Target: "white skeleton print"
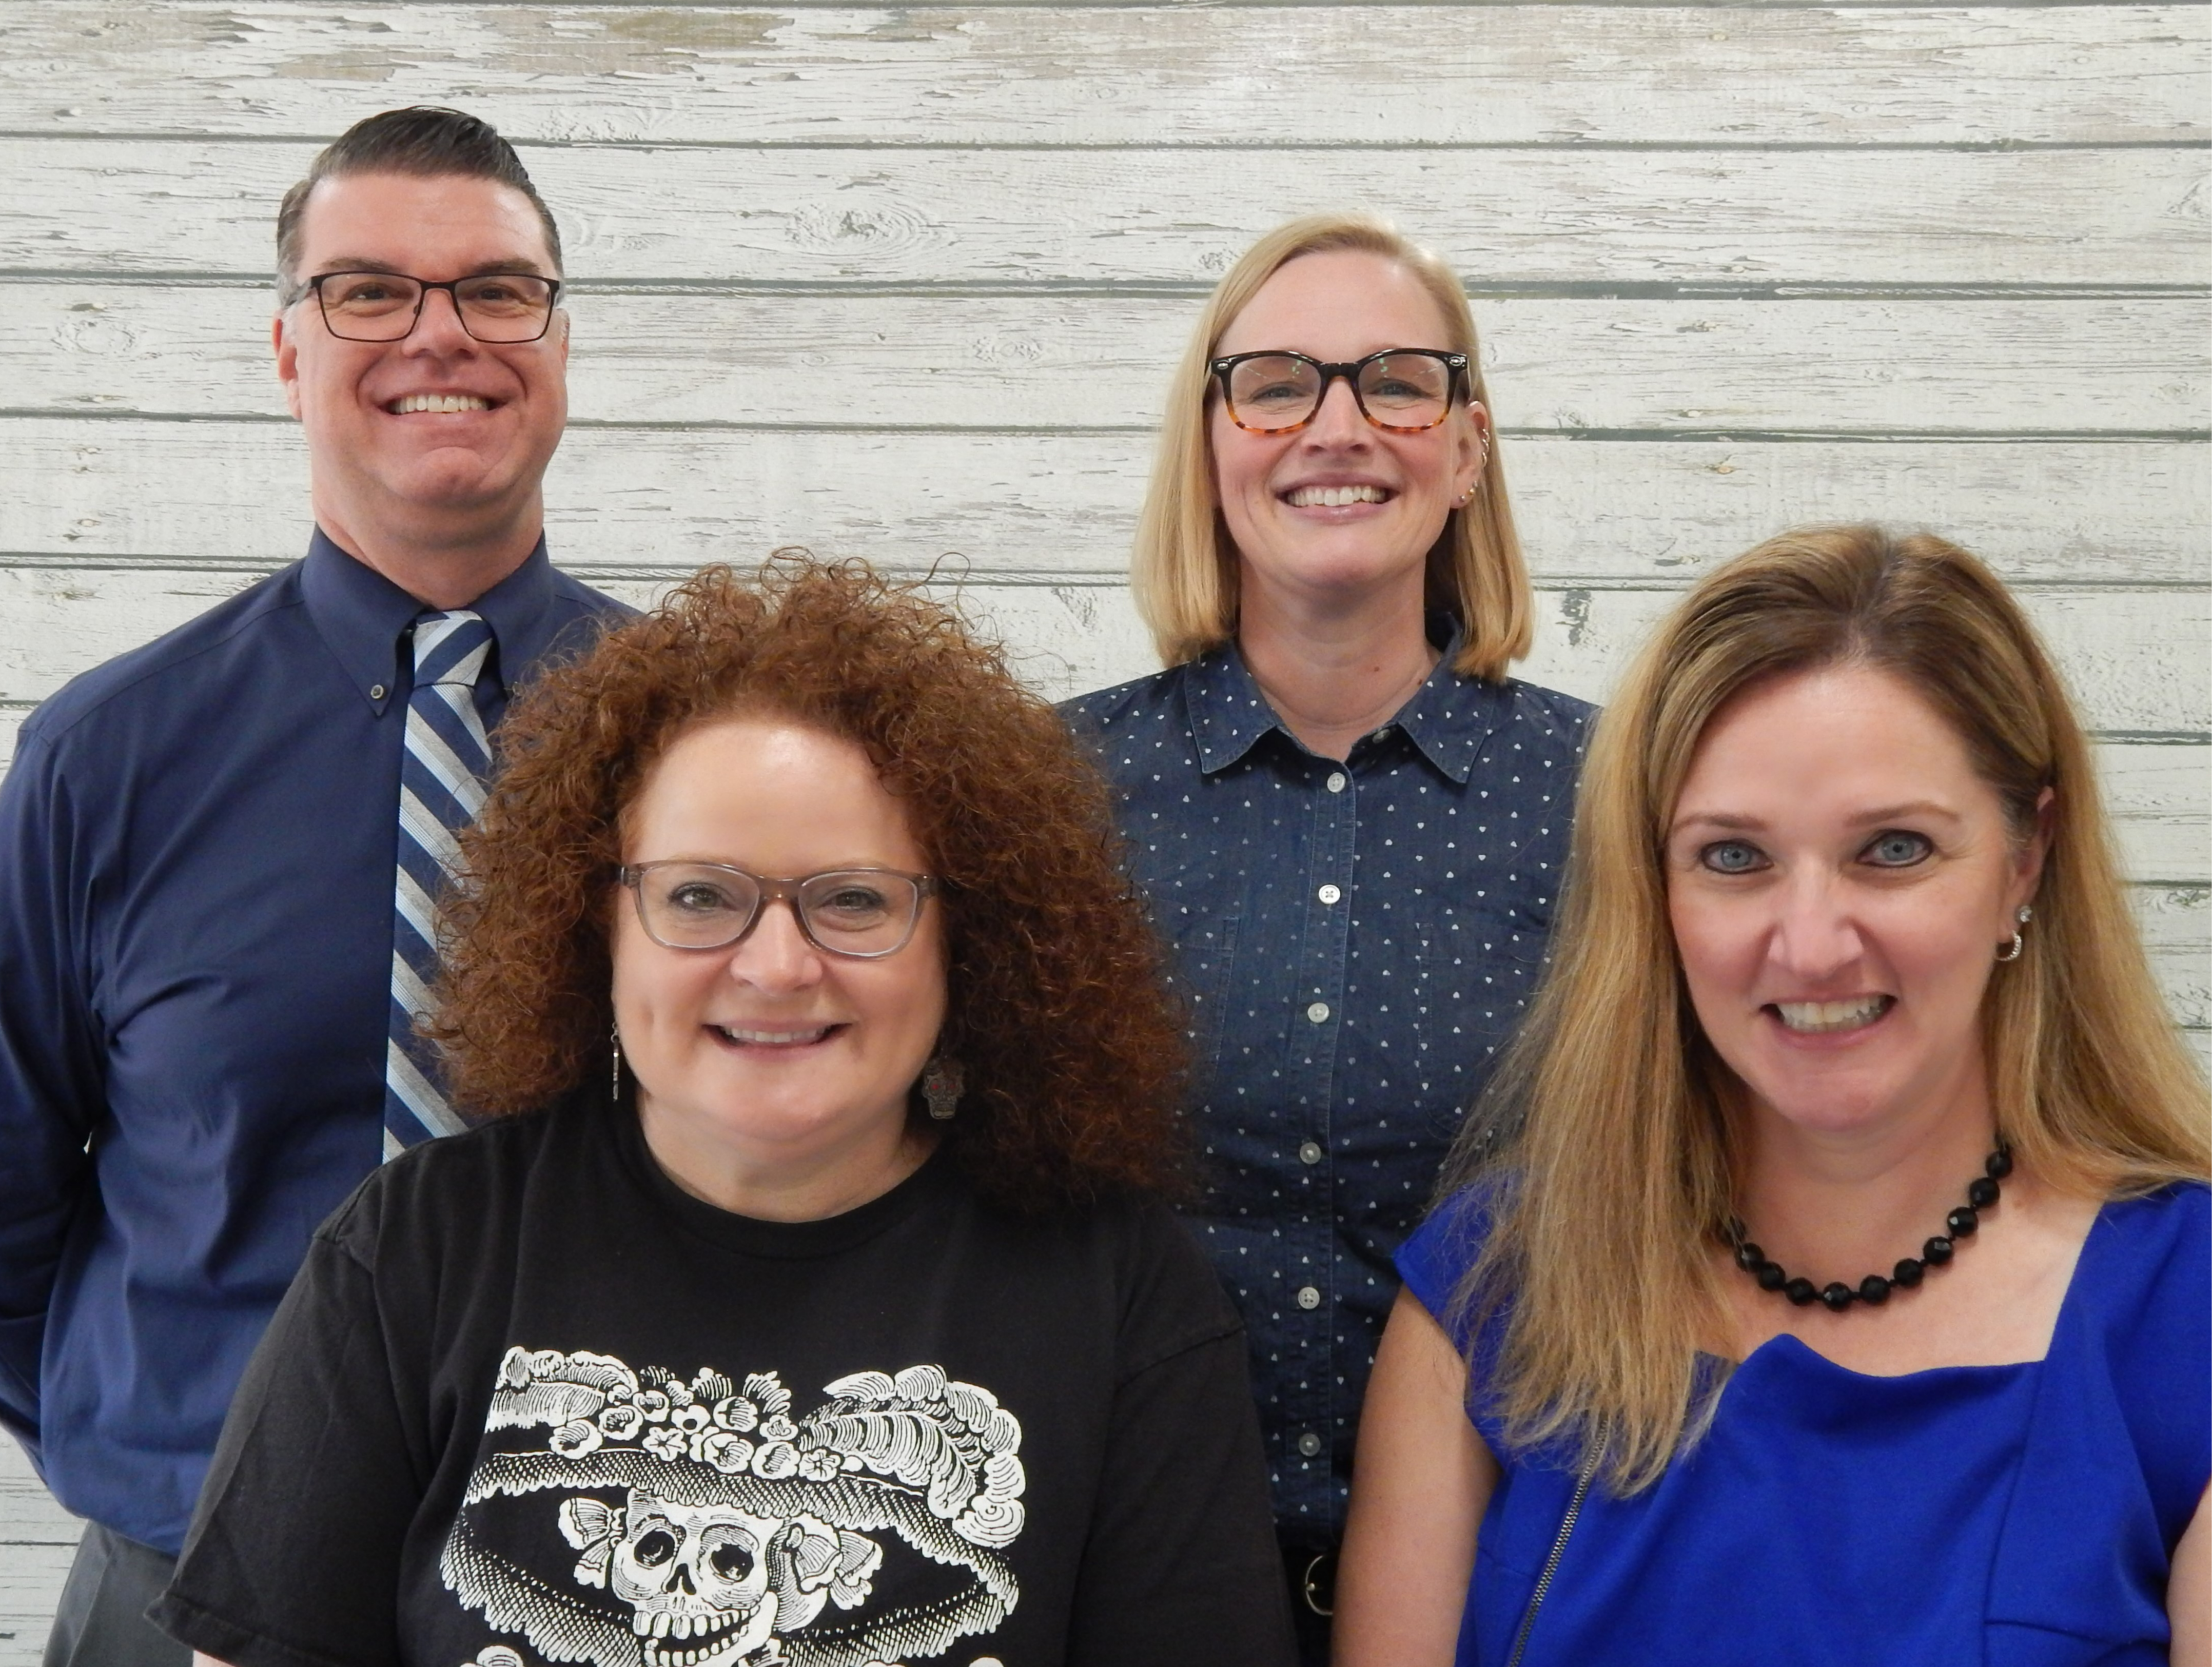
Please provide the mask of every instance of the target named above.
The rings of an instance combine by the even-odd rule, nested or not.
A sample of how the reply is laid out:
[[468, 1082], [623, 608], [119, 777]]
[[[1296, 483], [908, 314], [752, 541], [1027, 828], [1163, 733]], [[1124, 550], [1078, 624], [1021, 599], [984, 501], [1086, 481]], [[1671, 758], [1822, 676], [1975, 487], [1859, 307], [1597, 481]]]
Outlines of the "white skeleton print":
[[[789, 1392], [773, 1372], [735, 1381], [708, 1367], [686, 1380], [653, 1366], [635, 1372], [611, 1355], [511, 1349], [502, 1362], [486, 1430], [543, 1429], [543, 1446], [487, 1452], [477, 1468], [440, 1564], [446, 1585], [496, 1629], [520, 1635], [548, 1659], [613, 1667], [873, 1667], [939, 1654], [959, 1639], [994, 1632], [1019, 1597], [1003, 1554], [1024, 1526], [1020, 1426], [989, 1392], [927, 1366], [851, 1375], [827, 1385], [828, 1402], [794, 1421]], [[551, 1507], [562, 1541], [575, 1554], [567, 1594], [477, 1531], [481, 1510], [502, 1499], [523, 1500], [558, 1489], [564, 1495]], [[912, 1549], [917, 1566], [948, 1572], [960, 1584], [920, 1603], [876, 1603], [886, 1544]]]
[[634, 1609], [633, 1630], [643, 1642], [644, 1667], [748, 1667], [785, 1659], [776, 1640], [811, 1622], [832, 1597], [847, 1609], [865, 1602], [883, 1551], [872, 1542], [810, 1517], [776, 1519], [751, 1515], [729, 1505], [688, 1506], [633, 1488], [625, 1506], [611, 1509], [595, 1498], [570, 1499], [560, 1507], [561, 1529], [571, 1544], [586, 1552], [575, 1573], [585, 1584], [605, 1585]]

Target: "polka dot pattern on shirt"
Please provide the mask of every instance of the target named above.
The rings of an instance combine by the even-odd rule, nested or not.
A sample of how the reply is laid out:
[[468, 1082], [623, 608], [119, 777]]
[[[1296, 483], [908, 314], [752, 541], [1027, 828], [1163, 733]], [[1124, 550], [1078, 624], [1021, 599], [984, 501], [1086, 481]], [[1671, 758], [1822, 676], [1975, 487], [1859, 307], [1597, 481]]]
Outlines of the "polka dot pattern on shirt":
[[1420, 1219], [1446, 1147], [1532, 992], [1548, 935], [1590, 707], [1517, 681], [1490, 685], [1450, 672], [1455, 633], [1434, 672], [1390, 725], [1360, 739], [1342, 762], [1315, 757], [1279, 726], [1233, 647], [1146, 679], [1068, 702], [1061, 709], [1117, 786], [1132, 867], [1172, 953], [1200, 1074], [1194, 1114], [1209, 1189], [1193, 1221], [1244, 1317], [1279, 1523], [1323, 1537], [1340, 1530], [1361, 1396], [1396, 1284], [1390, 1256]]

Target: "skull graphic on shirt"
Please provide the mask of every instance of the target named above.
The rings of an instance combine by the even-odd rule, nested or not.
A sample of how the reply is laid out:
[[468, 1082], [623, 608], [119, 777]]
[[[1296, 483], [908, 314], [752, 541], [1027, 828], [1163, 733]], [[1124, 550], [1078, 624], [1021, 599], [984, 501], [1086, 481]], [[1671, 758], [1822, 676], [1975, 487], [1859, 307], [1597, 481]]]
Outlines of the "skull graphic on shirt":
[[862, 1591], [882, 1553], [872, 1542], [805, 1516], [775, 1518], [750, 1513], [727, 1504], [688, 1505], [633, 1488], [625, 1506], [614, 1509], [592, 1499], [571, 1499], [562, 1508], [561, 1526], [574, 1544], [606, 1547], [602, 1576], [609, 1590], [632, 1607], [632, 1629], [641, 1641], [644, 1667], [762, 1667], [784, 1658], [778, 1640], [812, 1621], [839, 1585], [852, 1597]]
[[[776, 1372], [731, 1375], [705, 1366], [687, 1376], [589, 1351], [526, 1350], [516, 1345], [502, 1359], [486, 1424], [486, 1445], [440, 1558], [440, 1576], [463, 1604], [555, 1661], [588, 1662], [594, 1667], [787, 1667], [795, 1661], [893, 1662], [941, 1654], [957, 1640], [994, 1633], [1020, 1596], [1006, 1554], [1026, 1521], [1020, 1423], [990, 1391], [927, 1365], [850, 1373], [828, 1383], [824, 1402], [799, 1415]], [[599, 1598], [560, 1597], [558, 1575], [498, 1502], [556, 1491], [558, 1534], [576, 1555], [567, 1578]], [[879, 1594], [887, 1530], [902, 1561], [890, 1595]], [[827, 1633], [813, 1631], [832, 1605], [842, 1614]]]

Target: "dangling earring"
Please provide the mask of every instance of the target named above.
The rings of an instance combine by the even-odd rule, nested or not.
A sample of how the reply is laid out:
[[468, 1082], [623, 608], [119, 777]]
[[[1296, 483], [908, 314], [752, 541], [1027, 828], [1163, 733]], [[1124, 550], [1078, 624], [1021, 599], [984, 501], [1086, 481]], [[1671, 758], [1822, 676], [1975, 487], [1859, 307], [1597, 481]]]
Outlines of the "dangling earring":
[[[2007, 964], [2018, 960], [2024, 948], [2024, 937], [2021, 930], [2016, 929], [2005, 946], [1996, 952], [1994, 958], [1998, 962]], [[2023, 904], [2016, 911], [2015, 918], [2017, 928], [2023, 928], [2031, 921], [2033, 913], [2031, 906]]]
[[619, 1104], [623, 1060], [618, 1026], [611, 1026], [611, 1103]]
[[940, 1056], [932, 1059], [922, 1074], [920, 1085], [930, 1118], [940, 1122], [951, 1121], [956, 1114], [957, 1102], [963, 1089], [963, 1072], [959, 1062]]

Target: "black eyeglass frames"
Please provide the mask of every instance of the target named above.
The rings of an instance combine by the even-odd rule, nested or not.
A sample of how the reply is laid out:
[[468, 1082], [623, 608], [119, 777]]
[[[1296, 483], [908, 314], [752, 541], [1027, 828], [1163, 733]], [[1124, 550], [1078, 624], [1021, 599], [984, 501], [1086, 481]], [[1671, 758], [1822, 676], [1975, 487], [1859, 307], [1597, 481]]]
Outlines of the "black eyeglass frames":
[[1326, 362], [1287, 349], [1250, 352], [1213, 359], [1207, 368], [1218, 381], [1231, 422], [1247, 431], [1265, 434], [1291, 433], [1307, 425], [1317, 412], [1331, 381], [1340, 376], [1349, 384], [1363, 417], [1372, 426], [1394, 433], [1418, 433], [1439, 425], [1448, 415], [1453, 397], [1463, 386], [1470, 362], [1468, 354], [1437, 350], [1392, 348], [1353, 362]]
[[489, 273], [435, 283], [389, 271], [337, 271], [316, 275], [307, 284], [315, 294], [325, 323], [333, 335], [348, 340], [382, 342], [402, 340], [415, 329], [429, 292], [442, 289], [448, 294], [464, 330], [475, 339], [492, 344], [515, 344], [538, 341], [546, 334], [561, 282], [529, 273]]
[[740, 942], [755, 928], [769, 902], [788, 901], [806, 941], [827, 953], [855, 958], [881, 958], [905, 947], [916, 930], [923, 901], [939, 889], [935, 878], [881, 868], [838, 869], [793, 879], [763, 877], [729, 865], [671, 860], [623, 867], [617, 872], [618, 881], [633, 891], [640, 922], [653, 941], [673, 949], [718, 950]]

